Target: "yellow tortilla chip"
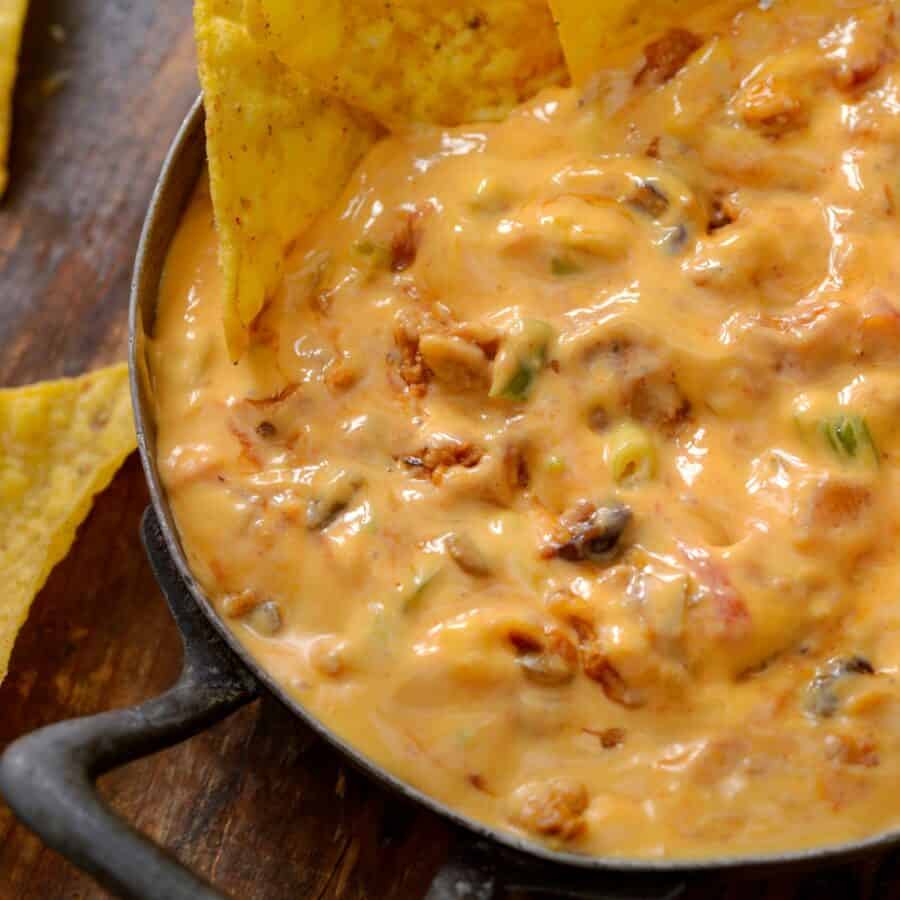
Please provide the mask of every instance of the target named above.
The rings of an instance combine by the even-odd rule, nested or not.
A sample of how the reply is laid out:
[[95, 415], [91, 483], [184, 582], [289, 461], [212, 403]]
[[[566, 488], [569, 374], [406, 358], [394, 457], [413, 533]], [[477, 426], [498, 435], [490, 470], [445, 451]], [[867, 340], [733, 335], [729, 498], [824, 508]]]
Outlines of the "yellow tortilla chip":
[[0, 682], [4, 679], [16, 635], [26, 620], [29, 607], [55, 564], [66, 555], [96, 493], [105, 488], [136, 443], [128, 386], [127, 366], [121, 364], [79, 377], [0, 391], [0, 567], [5, 581], [0, 599]]
[[7, 184], [8, 174], [6, 166], [11, 128], [13, 88], [15, 81], [19, 48], [27, 7], [27, 0], [0, 0], [0, 197], [4, 192]]
[[542, 86], [566, 80], [562, 52], [546, 0], [453, 0], [439, 4], [429, 0], [246, 0], [246, 15], [251, 32], [275, 52], [290, 68], [306, 73], [319, 87], [368, 112], [395, 131], [415, 121], [449, 125], [502, 117], [511, 107], [537, 92]]
[[280, 283], [285, 259], [294, 240], [309, 226], [318, 214], [334, 203], [358, 161], [378, 135], [377, 125], [368, 117], [317, 91], [303, 77], [282, 65], [273, 54], [251, 38], [242, 20], [242, 4], [237, 0], [196, 0], [195, 17], [205, 109], [210, 180], [224, 276], [226, 337], [232, 357], [237, 360], [247, 343], [247, 329]]
[[[573, 82], [582, 84], [601, 67], [613, 65], [633, 51], [635, 44], [646, 44], [670, 28], [683, 27], [687, 18], [706, 8], [716, 7], [717, 15], [721, 15], [722, 0], [606, 0], [602, 3], [595, 0], [548, 0], [557, 24], [567, 63]], [[736, 8], [741, 5], [740, 0], [729, 0], [730, 5]], [[744, 6], [751, 0], [744, 0]]]

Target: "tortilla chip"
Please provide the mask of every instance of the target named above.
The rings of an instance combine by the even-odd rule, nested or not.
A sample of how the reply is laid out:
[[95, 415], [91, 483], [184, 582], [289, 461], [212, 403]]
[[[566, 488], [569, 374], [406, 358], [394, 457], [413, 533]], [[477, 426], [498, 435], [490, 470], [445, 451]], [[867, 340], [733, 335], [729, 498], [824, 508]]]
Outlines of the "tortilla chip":
[[449, 0], [443, 3], [424, 0], [246, 0], [246, 16], [251, 31], [293, 69], [304, 73], [320, 87], [358, 108], [365, 109], [394, 131], [415, 121], [449, 125], [502, 117], [510, 108], [549, 84], [566, 80], [562, 52], [546, 0]]
[[19, 48], [27, 7], [27, 0], [1, 0], [0, 5], [0, 197], [4, 193], [9, 175], [6, 166], [12, 121], [12, 97], [16, 74]]
[[333, 205], [361, 156], [378, 136], [374, 121], [315, 90], [303, 77], [283, 66], [271, 53], [251, 38], [242, 20], [242, 4], [236, 0], [196, 0], [195, 17], [206, 115], [207, 145], [211, 187], [224, 276], [226, 337], [232, 358], [238, 359], [246, 345], [248, 327], [280, 284], [285, 260], [295, 239], [311, 224], [318, 214]]
[[[616, 64], [632, 55], [636, 45], [644, 46], [670, 28], [684, 26], [686, 18], [707, 7], [721, 17], [722, 0], [610, 0], [600, 3], [595, 0], [549, 0], [559, 31], [568, 67], [574, 83], [583, 84], [600, 68]], [[749, 5], [750, 0], [729, 0], [731, 6]]]
[[105, 488], [136, 443], [128, 385], [127, 365], [121, 364], [73, 379], [66, 379], [0, 391], [0, 569], [4, 577], [4, 590], [0, 600], [0, 682], [4, 679], [15, 638], [26, 619], [29, 607], [55, 564], [65, 556], [73, 542], [77, 528], [88, 513], [94, 495]]

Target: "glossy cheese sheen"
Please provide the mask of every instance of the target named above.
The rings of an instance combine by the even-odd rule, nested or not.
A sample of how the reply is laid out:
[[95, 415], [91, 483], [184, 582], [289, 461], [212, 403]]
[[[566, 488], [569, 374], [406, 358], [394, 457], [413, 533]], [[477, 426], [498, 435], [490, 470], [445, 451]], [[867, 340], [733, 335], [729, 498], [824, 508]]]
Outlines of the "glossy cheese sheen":
[[294, 249], [284, 287], [255, 325], [251, 352], [232, 367], [221, 334], [221, 285], [208, 189], [201, 183], [170, 251], [150, 357], [157, 406], [159, 466], [192, 567], [242, 641], [298, 700], [377, 763], [468, 815], [574, 852], [647, 857], [748, 853], [838, 843], [900, 825], [900, 712], [897, 667], [900, 656], [900, 260], [897, 223], [900, 84], [894, 6], [788, 1], [693, 22], [636, 52], [627, 69], [600, 72], [585, 94], [551, 89], [501, 122], [383, 139], [368, 154], [338, 203]]

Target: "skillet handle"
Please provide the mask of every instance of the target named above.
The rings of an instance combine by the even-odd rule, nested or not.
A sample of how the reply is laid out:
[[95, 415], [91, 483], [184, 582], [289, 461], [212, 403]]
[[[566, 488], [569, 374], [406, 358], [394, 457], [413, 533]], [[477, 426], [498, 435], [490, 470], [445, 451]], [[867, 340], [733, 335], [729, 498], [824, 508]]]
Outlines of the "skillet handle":
[[524, 893], [529, 896], [573, 900], [675, 900], [683, 894], [687, 886], [684, 877], [677, 874], [662, 874], [605, 870], [576, 869], [529, 857], [465, 835], [460, 835], [449, 856], [433, 880], [424, 900], [500, 900], [510, 894]]
[[16, 814], [51, 847], [89, 873], [113, 893], [132, 900], [223, 900], [223, 896], [114, 814], [103, 802], [94, 783], [105, 772], [180, 742], [207, 728], [257, 696], [259, 685], [209, 623], [182, 580], [169, 555], [155, 514], [148, 508], [142, 520], [142, 538], [153, 569], [181, 633], [184, 647], [183, 669], [176, 683], [165, 693], [138, 706], [54, 724], [20, 738], [7, 748], [0, 761], [0, 791]]

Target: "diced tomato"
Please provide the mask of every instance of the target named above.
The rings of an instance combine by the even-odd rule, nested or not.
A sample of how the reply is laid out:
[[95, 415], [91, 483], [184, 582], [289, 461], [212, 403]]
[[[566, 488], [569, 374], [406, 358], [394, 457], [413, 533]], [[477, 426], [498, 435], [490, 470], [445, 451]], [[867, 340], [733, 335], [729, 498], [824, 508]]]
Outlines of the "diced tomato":
[[748, 635], [752, 627], [752, 617], [744, 600], [732, 583], [725, 566], [721, 561], [713, 559], [708, 550], [687, 545], [679, 541], [679, 548], [691, 573], [700, 586], [708, 592], [711, 598], [716, 622], [719, 626], [723, 637], [729, 640], [740, 640]]

